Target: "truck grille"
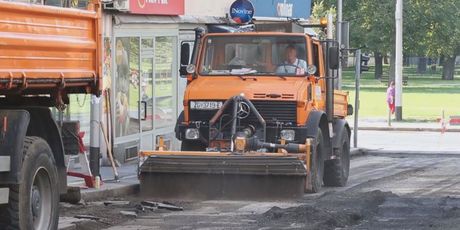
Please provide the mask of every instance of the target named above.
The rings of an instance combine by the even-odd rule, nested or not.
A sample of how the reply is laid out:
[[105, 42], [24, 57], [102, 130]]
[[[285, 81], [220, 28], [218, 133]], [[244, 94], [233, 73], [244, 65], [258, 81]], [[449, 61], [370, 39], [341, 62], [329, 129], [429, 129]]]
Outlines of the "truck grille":
[[[254, 100], [252, 102], [256, 108], [265, 120], [267, 124], [271, 123], [280, 122], [296, 122], [297, 118], [297, 112], [296, 107], [297, 103], [294, 101], [260, 101]], [[212, 117], [218, 110], [206, 110], [208, 111], [200, 110], [191, 110], [190, 117], [192, 121], [209, 121]], [[257, 123], [257, 118], [252, 113], [250, 116], [242, 120], [243, 123]], [[231, 105], [225, 113], [231, 113]]]

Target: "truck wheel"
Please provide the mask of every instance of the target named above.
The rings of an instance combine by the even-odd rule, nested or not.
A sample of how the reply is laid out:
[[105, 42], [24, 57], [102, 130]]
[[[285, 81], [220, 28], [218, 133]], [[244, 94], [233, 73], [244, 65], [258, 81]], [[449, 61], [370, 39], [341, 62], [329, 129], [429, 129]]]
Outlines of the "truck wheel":
[[57, 229], [58, 225], [59, 211], [58, 212], [59, 204], [58, 175], [56, 165], [52, 152], [48, 144], [43, 139], [36, 137], [26, 137], [24, 142], [23, 153], [23, 162], [21, 172], [20, 185], [10, 185], [9, 206], [10, 223], [9, 229], [19, 229], [52, 230]]
[[206, 150], [206, 146], [204, 146], [201, 142], [197, 141], [193, 141], [183, 140], [181, 144], [181, 151], [204, 151]]
[[324, 148], [323, 137], [321, 129], [318, 129], [317, 134], [317, 135], [314, 139], [311, 157], [311, 166], [310, 170], [311, 178], [311, 184], [312, 182], [311, 190], [308, 190], [305, 192], [314, 193], [320, 192], [319, 191], [322, 186], [323, 181], [324, 165]]
[[349, 174], [350, 160], [350, 141], [349, 137], [348, 132], [344, 129], [341, 136], [341, 145], [338, 153], [340, 154], [337, 157], [339, 158], [325, 161], [325, 165], [324, 184], [327, 186], [338, 186], [342, 187], [346, 185], [348, 178]]

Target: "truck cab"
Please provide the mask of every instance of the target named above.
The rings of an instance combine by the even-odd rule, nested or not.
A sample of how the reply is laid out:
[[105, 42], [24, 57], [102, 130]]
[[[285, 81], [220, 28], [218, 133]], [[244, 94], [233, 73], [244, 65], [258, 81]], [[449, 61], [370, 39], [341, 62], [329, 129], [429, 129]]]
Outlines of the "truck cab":
[[[250, 30], [232, 30], [227, 33], [204, 33], [204, 29], [196, 28], [195, 42], [190, 65], [181, 67], [181, 74], [186, 72], [187, 84], [183, 102], [184, 110], [178, 118], [175, 130], [176, 136], [182, 142], [180, 151], [169, 151], [160, 145], [157, 151], [141, 151], [140, 182], [141, 194], [160, 197], [172, 197], [179, 196], [216, 199], [223, 198], [289, 198], [300, 197], [306, 192], [318, 192], [322, 186], [343, 186], [347, 183], [350, 159], [350, 129], [345, 119], [348, 114], [348, 93], [333, 89], [334, 71], [337, 67], [339, 58], [336, 41], [321, 41], [313, 36], [300, 33], [276, 32], [261, 32]], [[189, 60], [186, 55], [180, 59]]]
[[[223, 115], [218, 122], [220, 131], [215, 137], [208, 132], [210, 120], [228, 98], [237, 95], [242, 95], [251, 101], [264, 119], [266, 123], [266, 142], [277, 143], [282, 139], [288, 143], [304, 143], [308, 133], [306, 129], [308, 120], [312, 111], [326, 111], [326, 61], [323, 45], [317, 38], [300, 33], [262, 32], [245, 32], [241, 33], [221, 33], [207, 34], [201, 38], [199, 53], [197, 53], [196, 63], [188, 77], [188, 85], [185, 92], [184, 101], [184, 112], [177, 124], [176, 135], [182, 142], [182, 150], [209, 151], [228, 151], [231, 146], [230, 138], [229, 125], [233, 117]], [[250, 113], [241, 117], [239, 128], [249, 128], [254, 130], [256, 136], [263, 136], [254, 113]], [[341, 118], [346, 117], [347, 93], [336, 91], [336, 97], [334, 117]], [[324, 132], [329, 137], [329, 130], [326, 123]], [[244, 111], [249, 108], [239, 108]]]

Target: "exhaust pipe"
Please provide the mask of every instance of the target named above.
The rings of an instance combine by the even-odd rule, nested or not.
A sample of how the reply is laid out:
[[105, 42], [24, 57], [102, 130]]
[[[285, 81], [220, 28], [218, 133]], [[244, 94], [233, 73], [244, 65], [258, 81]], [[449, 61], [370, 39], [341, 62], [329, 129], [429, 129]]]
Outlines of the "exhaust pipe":
[[197, 59], [199, 47], [201, 46], [201, 39], [204, 35], [205, 33], [205, 29], [201, 27], [198, 27], [194, 29], [195, 33], [195, 41], [194, 46], [192, 52], [191, 62], [189, 63], [195, 64], [197, 63]]

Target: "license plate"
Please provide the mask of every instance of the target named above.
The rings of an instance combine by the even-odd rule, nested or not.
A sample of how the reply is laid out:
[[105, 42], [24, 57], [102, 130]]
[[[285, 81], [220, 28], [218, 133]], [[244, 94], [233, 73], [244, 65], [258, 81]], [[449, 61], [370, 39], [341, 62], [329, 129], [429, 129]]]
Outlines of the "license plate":
[[190, 104], [191, 109], [198, 110], [216, 110], [221, 108], [223, 104], [223, 102], [209, 101], [191, 101]]

